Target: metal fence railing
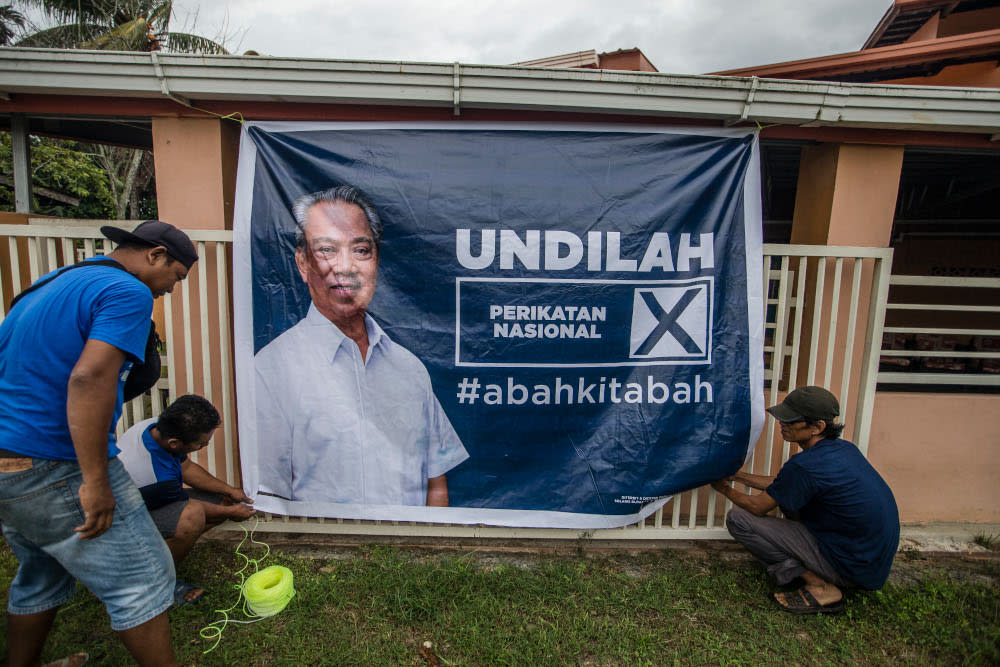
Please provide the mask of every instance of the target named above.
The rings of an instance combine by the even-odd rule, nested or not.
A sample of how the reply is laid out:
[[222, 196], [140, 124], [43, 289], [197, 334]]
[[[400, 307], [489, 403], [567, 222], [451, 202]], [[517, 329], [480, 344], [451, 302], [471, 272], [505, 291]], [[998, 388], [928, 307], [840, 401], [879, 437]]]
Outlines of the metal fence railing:
[[[846, 435], [866, 453], [873, 406], [879, 347], [877, 342], [881, 339], [892, 254], [891, 249], [849, 247], [764, 245], [767, 303], [765, 353], [765, 394], [768, 405], [776, 403], [783, 394], [799, 386], [818, 384], [829, 389], [839, 397], [847, 428]], [[767, 454], [775, 436], [774, 421], [766, 425], [763, 444], [766, 459], [774, 471], [788, 458], [788, 444], [784, 444], [782, 458], [775, 460]]]
[[[820, 384], [839, 394], [851, 435], [863, 452], [867, 451], [892, 251], [888, 249], [765, 244], [763, 257], [765, 306], [765, 402], [777, 403], [785, 392], [804, 384]], [[164, 299], [161, 316], [164, 326], [166, 377], [152, 393], [130, 402], [118, 427], [119, 433], [141, 419], [157, 415], [168, 401], [184, 393], [199, 393], [217, 405], [224, 421], [209, 445], [193, 459], [230, 483], [239, 484], [232, 341], [231, 258], [231, 231], [187, 230], [202, 257], [188, 278]], [[465, 538], [582, 538], [629, 540], [728, 537], [721, 518], [728, 507], [709, 486], [678, 494], [645, 521], [618, 529], [587, 531], [269, 516], [260, 529], [289, 532]], [[34, 220], [28, 225], [0, 225], [0, 321], [12, 297], [49, 270], [109, 250], [94, 221]], [[746, 469], [759, 474], [773, 474], [792, 453], [771, 424], [767, 424]], [[130, 227], [137, 223], [117, 220], [115, 224]]]
[[1000, 389], [1000, 278], [916, 276], [893, 275], [890, 279], [891, 289], [887, 306], [887, 324], [884, 329], [878, 383], [898, 389], [923, 389], [939, 387], [957, 387], [970, 392]]

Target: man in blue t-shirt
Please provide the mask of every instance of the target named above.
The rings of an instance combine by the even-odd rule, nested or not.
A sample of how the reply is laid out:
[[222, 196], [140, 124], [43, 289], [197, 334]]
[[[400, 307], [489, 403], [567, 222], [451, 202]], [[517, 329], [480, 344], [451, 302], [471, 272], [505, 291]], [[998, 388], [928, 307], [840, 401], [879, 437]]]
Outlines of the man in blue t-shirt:
[[[175, 566], [187, 555], [197, 539], [208, 529], [227, 520], [241, 521], [253, 516], [252, 500], [240, 489], [232, 486], [212, 475], [200, 465], [188, 459], [188, 455], [205, 447], [220, 423], [219, 413], [209, 401], [200, 396], [190, 394], [179, 397], [157, 417], [138, 422], [118, 439], [119, 459], [141, 493], [152, 518], [171, 552]], [[190, 603], [198, 600], [204, 592], [178, 579], [175, 586], [175, 601]], [[183, 487], [186, 482], [191, 488], [190, 492]]]
[[[873, 591], [882, 587], [887, 579], [899, 541], [898, 511], [891, 489], [853, 444], [839, 438], [844, 426], [834, 422], [840, 413], [838, 401], [828, 390], [811, 385], [792, 391], [781, 403], [766, 410], [780, 422], [782, 439], [803, 449], [784, 464], [775, 477], [740, 472], [711, 485], [735, 504], [725, 521], [730, 534], [765, 565], [770, 576], [782, 587], [800, 577], [805, 584], [794, 591], [774, 594], [774, 599], [783, 610], [796, 614], [835, 613], [843, 609], [843, 588], [855, 586]], [[729, 485], [734, 481], [762, 492], [754, 495], [738, 491]], [[764, 516], [778, 506], [787, 519]]]
[[70, 270], [62, 269], [38, 281], [11, 309], [0, 326], [0, 518], [5, 538], [20, 563], [8, 599], [8, 659], [11, 664], [37, 664], [58, 608], [73, 596], [78, 579], [104, 603], [113, 628], [139, 664], [175, 665], [166, 610], [173, 604], [174, 568], [168, 549], [154, 527], [139, 493], [117, 458], [114, 430], [121, 411], [124, 382], [133, 364], [144, 362], [153, 301], [186, 277], [198, 254], [186, 234], [162, 221], [145, 221], [132, 232], [104, 226], [101, 233], [120, 245], [103, 262], [89, 260]]

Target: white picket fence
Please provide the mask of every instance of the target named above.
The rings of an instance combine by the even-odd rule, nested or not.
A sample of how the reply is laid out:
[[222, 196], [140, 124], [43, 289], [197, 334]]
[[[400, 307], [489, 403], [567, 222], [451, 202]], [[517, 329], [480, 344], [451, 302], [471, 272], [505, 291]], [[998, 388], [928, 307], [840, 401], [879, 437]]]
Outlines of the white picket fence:
[[[765, 299], [765, 402], [771, 405], [796, 386], [819, 383], [840, 396], [850, 436], [866, 453], [876, 383], [892, 251], [888, 249], [814, 246], [764, 245], [763, 272]], [[186, 230], [202, 257], [187, 280], [164, 299], [164, 311], [167, 377], [149, 396], [137, 398], [128, 405], [118, 426], [119, 433], [141, 419], [158, 414], [169, 400], [186, 393], [200, 393], [217, 405], [224, 421], [210, 445], [196, 454], [195, 460], [216, 475], [236, 485], [239, 481], [232, 356], [231, 231]], [[679, 494], [644, 521], [618, 529], [593, 530], [543, 529], [268, 516], [258, 529], [284, 532], [453, 538], [519, 538], [641, 540], [727, 537], [722, 520], [729, 503], [718, 503], [719, 495], [707, 487]], [[27, 225], [0, 225], [0, 264], [5, 270], [0, 286], [0, 320], [10, 299], [45, 272], [109, 249], [97, 227], [108, 222], [34, 219]], [[788, 444], [781, 442], [772, 422], [767, 425], [746, 469], [759, 474], [773, 474], [791, 454]], [[115, 221], [111, 223], [131, 229], [137, 221]]]

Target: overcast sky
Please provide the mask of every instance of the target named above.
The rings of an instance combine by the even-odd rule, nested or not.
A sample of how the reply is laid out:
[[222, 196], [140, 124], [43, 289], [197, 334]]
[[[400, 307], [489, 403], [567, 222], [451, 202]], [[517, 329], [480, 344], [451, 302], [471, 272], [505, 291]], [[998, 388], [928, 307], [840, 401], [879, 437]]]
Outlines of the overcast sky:
[[251, 49], [271, 56], [503, 64], [589, 49], [602, 52], [638, 46], [661, 72], [694, 74], [858, 50], [892, 2], [883, 0], [588, 0], [290, 0], [174, 0], [174, 30], [189, 30], [210, 37], [222, 37], [231, 51], [240, 53]]

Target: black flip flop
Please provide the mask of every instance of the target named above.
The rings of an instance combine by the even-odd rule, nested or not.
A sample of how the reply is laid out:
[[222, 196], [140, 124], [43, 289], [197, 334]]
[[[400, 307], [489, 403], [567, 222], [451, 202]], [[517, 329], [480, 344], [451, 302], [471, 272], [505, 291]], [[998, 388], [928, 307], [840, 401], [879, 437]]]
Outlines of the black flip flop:
[[801, 599], [801, 603], [790, 600], [787, 593], [783, 603], [773, 596], [771, 596], [777, 605], [783, 610], [789, 613], [798, 615], [819, 614], [834, 614], [841, 613], [844, 608], [844, 604], [843, 599], [824, 605], [820, 604], [812, 594], [804, 587], [793, 592]]
[[188, 593], [193, 590], [198, 590], [198, 587], [186, 583], [178, 579], [175, 581], [174, 594], [174, 606], [179, 607], [186, 604], [197, 604], [207, 593], [204, 591], [192, 600], [186, 600], [185, 598]]

